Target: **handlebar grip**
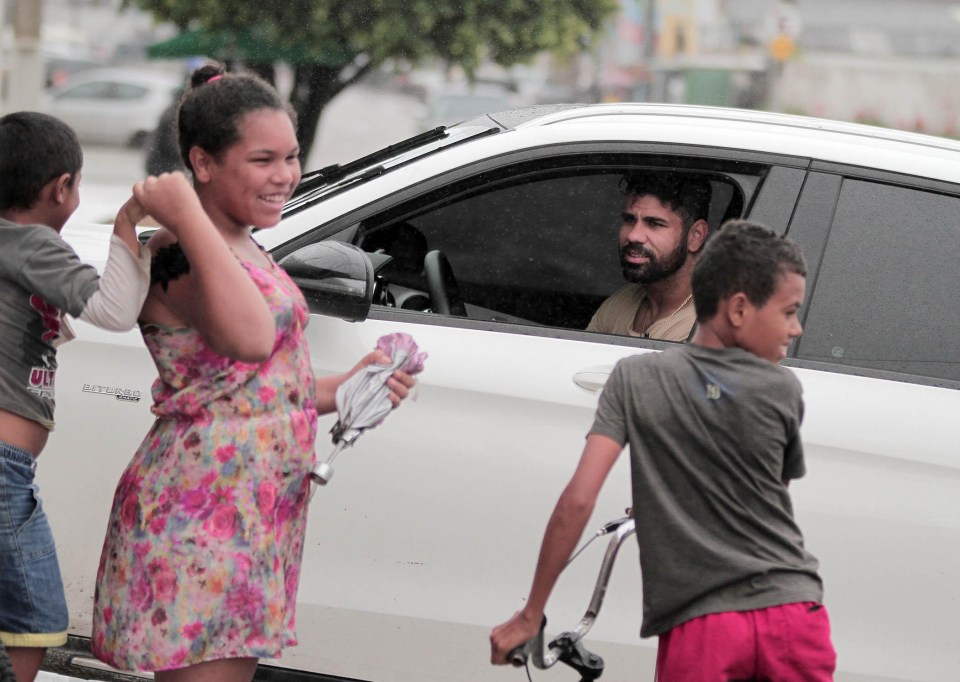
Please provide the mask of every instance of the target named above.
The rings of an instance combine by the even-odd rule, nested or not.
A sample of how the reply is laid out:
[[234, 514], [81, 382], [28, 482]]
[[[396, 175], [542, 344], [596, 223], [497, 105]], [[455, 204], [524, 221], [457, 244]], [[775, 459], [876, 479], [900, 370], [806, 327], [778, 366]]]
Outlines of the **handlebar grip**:
[[512, 649], [507, 655], [507, 662], [514, 667], [523, 667], [527, 662], [529, 656], [525, 649], [528, 642]]
[[516, 667], [521, 667], [527, 664], [528, 660], [532, 655], [535, 663], [543, 659], [543, 651], [544, 631], [547, 620], [545, 616], [542, 619], [538, 633], [531, 639], [512, 649], [506, 656], [507, 662]]

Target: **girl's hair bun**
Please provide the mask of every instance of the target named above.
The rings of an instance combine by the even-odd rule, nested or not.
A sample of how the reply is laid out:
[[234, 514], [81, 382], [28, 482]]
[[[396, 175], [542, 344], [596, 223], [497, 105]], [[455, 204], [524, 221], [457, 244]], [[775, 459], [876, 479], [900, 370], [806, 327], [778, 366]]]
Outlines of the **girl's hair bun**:
[[200, 67], [193, 71], [190, 82], [192, 88], [196, 88], [201, 86], [216, 78], [224, 75], [226, 71], [223, 64], [216, 62], [212, 62]]

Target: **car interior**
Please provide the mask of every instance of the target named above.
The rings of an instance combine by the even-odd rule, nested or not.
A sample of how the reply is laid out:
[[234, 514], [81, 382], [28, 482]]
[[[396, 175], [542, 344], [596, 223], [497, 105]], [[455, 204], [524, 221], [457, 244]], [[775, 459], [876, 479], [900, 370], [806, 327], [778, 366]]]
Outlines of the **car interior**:
[[[625, 284], [620, 271], [617, 238], [623, 201], [621, 180], [631, 169], [619, 168], [564, 169], [457, 189], [448, 187], [426, 201], [362, 221], [353, 242], [369, 253], [392, 257], [378, 260], [378, 296], [374, 303], [394, 308], [498, 322], [538, 325], [583, 330], [603, 300]], [[712, 195], [708, 221], [713, 231], [728, 219], [743, 216], [748, 193], [755, 190], [759, 179], [727, 173], [696, 171], [711, 182]], [[662, 169], [666, 172], [688, 172], [675, 169]]]

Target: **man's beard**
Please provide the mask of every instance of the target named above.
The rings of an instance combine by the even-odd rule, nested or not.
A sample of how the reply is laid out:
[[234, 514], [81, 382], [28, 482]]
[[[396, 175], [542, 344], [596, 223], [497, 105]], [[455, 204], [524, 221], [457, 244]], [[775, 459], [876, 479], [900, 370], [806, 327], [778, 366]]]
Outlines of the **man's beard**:
[[[676, 249], [662, 260], [657, 259], [655, 255], [645, 247], [636, 243], [629, 243], [620, 249], [621, 266], [624, 279], [632, 283], [638, 283], [646, 285], [662, 280], [676, 273], [686, 262], [688, 255], [686, 247], [686, 234], [679, 241]], [[641, 255], [647, 258], [647, 263], [638, 264], [629, 262], [626, 257], [628, 253], [635, 255]]]

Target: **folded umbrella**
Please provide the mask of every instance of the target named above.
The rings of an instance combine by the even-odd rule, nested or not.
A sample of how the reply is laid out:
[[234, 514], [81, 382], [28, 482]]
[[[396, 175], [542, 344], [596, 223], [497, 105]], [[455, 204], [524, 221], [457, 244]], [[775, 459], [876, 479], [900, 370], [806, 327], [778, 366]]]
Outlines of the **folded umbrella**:
[[356, 373], [339, 386], [335, 396], [338, 420], [331, 430], [334, 449], [326, 461], [317, 463], [310, 474], [311, 480], [318, 485], [326, 485], [333, 476], [332, 463], [341, 450], [350, 445], [366, 430], [380, 424], [390, 412], [393, 406], [389, 398], [390, 390], [386, 383], [393, 372], [399, 369], [410, 375], [415, 375], [422, 371], [428, 353], [420, 352], [412, 337], [404, 333], [395, 333], [382, 336], [378, 341], [376, 348], [383, 351], [392, 359], [387, 365], [371, 364]]

